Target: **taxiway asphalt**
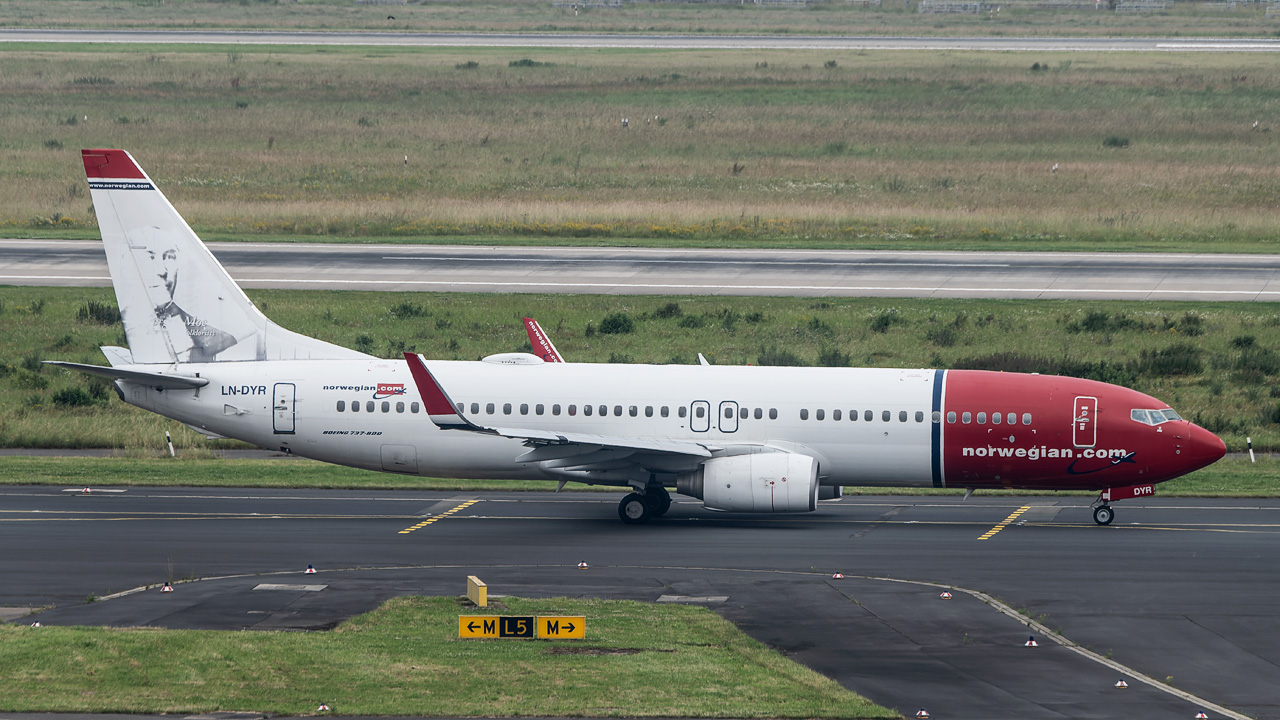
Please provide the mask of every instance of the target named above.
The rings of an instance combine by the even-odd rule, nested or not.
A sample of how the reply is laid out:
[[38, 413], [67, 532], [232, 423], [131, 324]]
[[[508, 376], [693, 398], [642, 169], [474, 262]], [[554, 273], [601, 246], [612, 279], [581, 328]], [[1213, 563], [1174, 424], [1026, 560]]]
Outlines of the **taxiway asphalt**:
[[[16, 622], [218, 628], [324, 628], [400, 593], [461, 595], [467, 574], [479, 574], [498, 595], [599, 597], [704, 603], [754, 636], [876, 701], [911, 715], [920, 707], [946, 718], [1087, 718], [1190, 717], [1202, 707], [1175, 689], [1255, 718], [1280, 718], [1280, 630], [1273, 618], [1280, 582], [1273, 558], [1280, 533], [1280, 501], [1148, 498], [1120, 503], [1112, 527], [1093, 526], [1085, 498], [1064, 496], [971, 498], [847, 497], [801, 517], [715, 514], [680, 498], [667, 517], [638, 528], [617, 521], [615, 496], [595, 493], [479, 493], [133, 488], [83, 495], [78, 488], [0, 487], [0, 605], [55, 608]], [[966, 590], [984, 592], [1098, 654], [1093, 659], [1041, 636], [1039, 648], [1026, 648], [1026, 617], [1004, 615]], [[151, 589], [90, 603], [88, 599], [188, 576], [170, 595]], [[471, 500], [480, 501], [410, 533], [402, 532]], [[1025, 506], [1018, 520], [984, 541], [981, 535]], [[1160, 682], [1145, 684], [1105, 662], [1121, 664]], [[956, 588], [952, 601], [938, 598], [943, 586]], [[309, 562], [321, 572], [303, 575]], [[1124, 677], [1128, 691], [1112, 687]]]
[[[208, 243], [210, 249], [242, 287], [390, 291], [488, 292], [843, 297], [893, 297], [1262, 301], [1280, 301], [1280, 256], [1250, 255], [878, 251], [448, 246], [260, 243]], [[0, 284], [55, 286], [108, 286], [110, 281], [100, 241], [43, 240], [0, 240]]]

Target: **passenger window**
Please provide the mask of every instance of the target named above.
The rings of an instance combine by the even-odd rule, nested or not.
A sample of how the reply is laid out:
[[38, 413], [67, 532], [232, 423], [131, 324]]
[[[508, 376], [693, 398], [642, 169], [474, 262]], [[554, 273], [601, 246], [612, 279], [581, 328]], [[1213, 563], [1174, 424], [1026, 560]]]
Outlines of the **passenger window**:
[[816, 412], [816, 420], [824, 420], [825, 414], [824, 409], [817, 409]]
[[758, 420], [762, 419], [763, 415], [762, 408], [754, 408], [754, 418]]
[[971, 413], [967, 411], [962, 414], [961, 418], [962, 424], [969, 424], [971, 421]]
[[570, 404], [567, 409], [569, 416], [575, 416], [577, 412], [577, 408], [575, 404]]
[[592, 416], [594, 410], [593, 406], [589, 405], [583, 405], [583, 412], [584, 416]]
[[631, 417], [638, 417], [638, 410], [637, 406], [630, 406], [628, 412]]
[[681, 418], [685, 418], [687, 415], [687, 408], [684, 406], [680, 406], [678, 409], [678, 416]]
[[522, 403], [520, 406], [520, 415], [527, 415], [529, 411], [529, 405], [526, 403]]
[[919, 423], [924, 421], [924, 415], [923, 411], [916, 411], [915, 416], [915, 421]]
[[396, 403], [396, 413], [403, 413], [405, 409], [405, 404], [401, 401]]
[[948, 411], [947, 416], [947, 422], [953, 425], [956, 421], [956, 411]]
[[346, 404], [344, 400], [338, 400], [336, 407], [338, 412], [345, 412]]
[[936, 424], [941, 422], [941, 411], [933, 411], [932, 416], [932, 422]]
[[545, 410], [545, 406], [540, 403], [535, 405], [535, 414], [539, 416], [543, 415]]
[[866, 410], [863, 417], [865, 421], [869, 422], [872, 421], [874, 416], [873, 411], [869, 410]]
[[366, 411], [371, 413], [375, 411], [375, 402], [371, 400], [366, 402]]
[[1012, 412], [1007, 414], [1007, 424], [1011, 425], [1015, 425], [1017, 421], [1017, 414]]
[[360, 401], [352, 401], [351, 410], [353, 412], [360, 412]]
[[660, 415], [664, 418], [669, 417], [669, 406], [661, 406], [660, 411]]
[[646, 406], [645, 411], [645, 417], [649, 418], [653, 417], [653, 406]]
[[1032, 415], [1029, 413], [1024, 413], [1022, 416], [1022, 425], [1030, 425], [1032, 421]]
[[849, 420], [856, 422], [859, 417], [859, 411], [855, 410], [849, 410]]
[[479, 414], [480, 410], [478, 403], [471, 403], [471, 414]]
[[842, 411], [838, 409], [833, 410], [832, 417], [833, 421], [840, 421], [842, 418]]
[[992, 424], [1001, 424], [1002, 418], [1001, 413], [997, 412], [992, 414], [991, 419]]
[[891, 417], [891, 412], [885, 409], [882, 413], [882, 422], [889, 422]]
[[551, 410], [553, 416], [559, 416], [561, 412], [561, 406], [558, 404], [553, 404]]
[[[598, 405], [598, 414], [602, 417], [608, 416], [608, 409], [606, 405]], [[621, 415], [621, 410], [619, 405], [617, 414]]]
[[504, 403], [503, 408], [503, 415], [510, 415], [512, 412], [512, 407], [511, 403]]
[[486, 406], [485, 412], [490, 415], [494, 414], [495, 410], [495, 403], [487, 403]]
[[985, 424], [987, 419], [986, 412], [979, 412], [977, 415], [977, 424]]
[[705, 410], [703, 406], [698, 406], [695, 411], [696, 418], [703, 418], [705, 414]]
[[419, 412], [419, 402], [412, 402], [410, 408], [411, 413], [415, 414]]
[[622, 406], [618, 405], [614, 407], [614, 416], [622, 416], [623, 412]]
[[733, 419], [733, 408], [730, 406], [726, 406], [724, 409], [724, 419]]
[[800, 409], [800, 420], [808, 420], [809, 413], [808, 409]]
[[744, 407], [745, 408], [740, 408], [739, 413], [739, 419], [747, 419], [749, 415], [748, 409]]
[[778, 416], [777, 409], [772, 407], [769, 411], [769, 419], [776, 420]]
[[908, 412], [904, 410], [899, 411], [899, 422], [907, 422], [908, 418]]

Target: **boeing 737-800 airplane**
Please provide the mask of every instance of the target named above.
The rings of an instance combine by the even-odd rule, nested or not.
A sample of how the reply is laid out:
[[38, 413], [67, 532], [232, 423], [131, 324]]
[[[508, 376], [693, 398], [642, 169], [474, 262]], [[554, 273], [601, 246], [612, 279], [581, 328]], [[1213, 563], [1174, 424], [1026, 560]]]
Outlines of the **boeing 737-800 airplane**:
[[548, 340], [536, 354], [509, 353], [469, 362], [377, 358], [280, 328], [258, 311], [129, 154], [122, 150], [84, 150], [83, 159], [129, 346], [102, 348], [111, 367], [62, 362], [55, 364], [110, 378], [123, 401], [177, 420], [209, 435], [227, 437], [328, 462], [381, 471], [462, 478], [529, 478], [631, 487], [618, 509], [624, 522], [645, 522], [670, 508], [669, 488], [702, 500], [708, 508], [732, 512], [802, 512], [815, 510], [819, 499], [838, 497], [844, 485], [1100, 491], [1093, 518], [1105, 526], [1113, 517], [1110, 501], [1153, 493], [1153, 485], [1214, 463], [1226, 450], [1219, 437], [1185, 420], [1160, 400], [1130, 389], [1077, 378], [956, 370], [589, 364], [544, 361], [556, 352]]

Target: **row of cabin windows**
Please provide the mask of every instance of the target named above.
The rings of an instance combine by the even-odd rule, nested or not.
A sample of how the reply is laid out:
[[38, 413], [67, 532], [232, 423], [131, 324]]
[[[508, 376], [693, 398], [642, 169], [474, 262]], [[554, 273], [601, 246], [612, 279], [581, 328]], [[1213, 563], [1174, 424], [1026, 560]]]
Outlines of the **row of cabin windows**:
[[[862, 421], [873, 422], [876, 416], [875, 410], [864, 410], [861, 414]], [[880, 412], [880, 421], [885, 422], [891, 422], [893, 417], [892, 411], [884, 410]], [[830, 416], [833, 421], [841, 421], [844, 415], [841, 409], [831, 410]], [[908, 422], [911, 415], [908, 411], [902, 410], [897, 413], [898, 422]], [[816, 420], [821, 421], [826, 420], [827, 414], [824, 409], [816, 409], [813, 415]], [[855, 410], [848, 410], [848, 421], [858, 422], [860, 416], [859, 411]], [[924, 422], [925, 416], [924, 412], [917, 410], [914, 414], [914, 421], [918, 423]], [[807, 409], [800, 409], [800, 420], [808, 420], [811, 412]], [[934, 412], [931, 420], [936, 423], [940, 421], [940, 413]]]
[[[570, 416], [577, 416], [580, 410], [583, 416], [609, 416], [611, 407], [607, 405], [570, 405], [552, 404], [549, 411], [552, 416], [560, 416], [562, 412]], [[671, 416], [671, 406], [644, 406], [643, 409], [635, 405], [627, 406], [613, 405], [611, 414], [618, 417], [625, 415], [638, 418], [641, 414], [648, 418], [654, 417], [656, 412], [659, 417], [666, 418]], [[540, 416], [547, 413], [547, 406], [540, 403], [531, 406], [525, 402], [518, 406], [519, 415], [529, 415], [532, 408], [533, 414]], [[482, 409], [485, 414], [493, 415], [499, 411], [496, 403], [487, 403], [482, 406], [478, 403], [470, 403], [470, 414], [479, 415]], [[756, 419], [763, 419], [765, 412], [763, 408], [750, 409], [743, 407], [737, 409], [738, 418], [747, 419], [752, 416]], [[518, 409], [511, 403], [504, 403], [501, 407], [501, 414], [508, 415], [515, 413]], [[707, 416], [708, 409], [700, 404], [694, 410], [694, 414], [698, 419]], [[685, 418], [690, 414], [688, 407], [680, 406], [676, 408], [676, 417]], [[467, 413], [467, 404], [457, 402], [456, 407], [459, 413]], [[732, 418], [735, 411], [733, 407], [726, 407], [724, 411], [726, 418]], [[768, 412], [769, 419], [777, 419], [778, 411], [772, 407]]]
[[[372, 400], [365, 401], [365, 412], [374, 413], [378, 408], [378, 404]], [[391, 412], [391, 403], [388, 401], [381, 401], [380, 408], [382, 413], [387, 413]], [[350, 407], [351, 412], [361, 412], [361, 401], [356, 400], [351, 402]], [[400, 413], [404, 413], [406, 409], [406, 404], [402, 401], [395, 402], [395, 412]], [[409, 412], [417, 414], [420, 410], [420, 404], [416, 401], [409, 404]], [[336, 404], [337, 412], [345, 412], [347, 408], [347, 403], [343, 400], [339, 400]]]
[[[995, 412], [990, 414], [990, 423], [997, 425], [1003, 423], [1010, 425], [1016, 425], [1018, 421], [1018, 414], [1013, 412], [1005, 414]], [[967, 411], [960, 414], [960, 423], [969, 425], [974, 419], [973, 414]], [[987, 424], [989, 415], [985, 412], [977, 412], [976, 417], [977, 424]], [[1032, 421], [1032, 413], [1022, 413], [1021, 418], [1022, 425], [1030, 425]], [[947, 422], [954, 424], [957, 420], [957, 414], [954, 410], [947, 413]]]

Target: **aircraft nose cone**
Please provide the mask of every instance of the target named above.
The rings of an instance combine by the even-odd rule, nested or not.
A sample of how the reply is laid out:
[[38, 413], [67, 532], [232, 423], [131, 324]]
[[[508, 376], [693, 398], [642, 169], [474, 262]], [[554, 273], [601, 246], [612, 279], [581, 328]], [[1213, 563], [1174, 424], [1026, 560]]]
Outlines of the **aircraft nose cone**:
[[1202, 468], [1211, 464], [1222, 458], [1226, 452], [1225, 442], [1211, 432], [1194, 424], [1189, 423], [1190, 431], [1186, 450], [1184, 452], [1185, 461], [1194, 469]]

